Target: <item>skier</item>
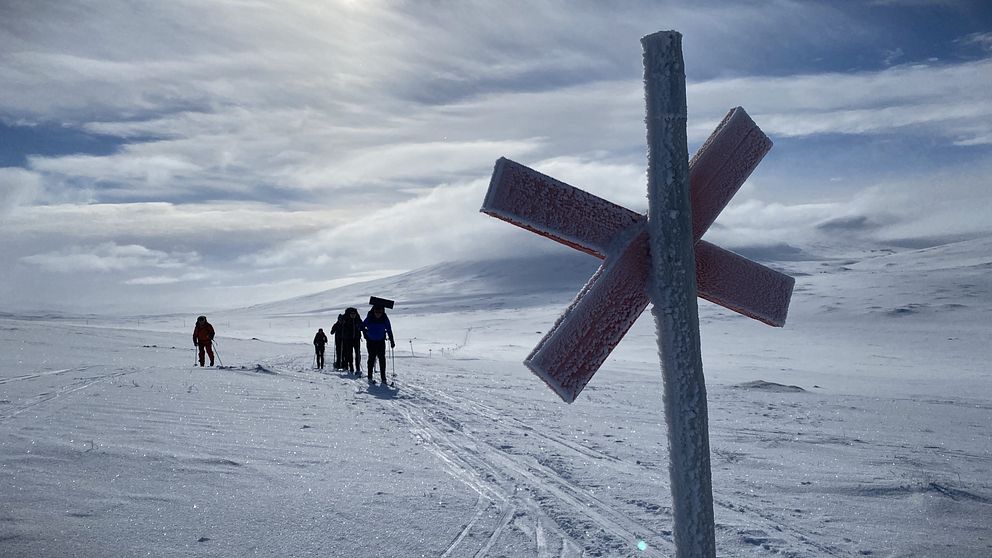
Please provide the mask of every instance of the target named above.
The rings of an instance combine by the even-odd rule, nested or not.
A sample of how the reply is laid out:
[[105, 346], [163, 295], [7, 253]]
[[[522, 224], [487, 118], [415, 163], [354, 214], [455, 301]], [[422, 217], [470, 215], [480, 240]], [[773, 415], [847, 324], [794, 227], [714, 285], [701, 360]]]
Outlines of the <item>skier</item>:
[[368, 381], [374, 384], [373, 373], [376, 359], [378, 359], [380, 370], [380, 378], [383, 385], [387, 384], [386, 373], [385, 342], [388, 336], [390, 347], [396, 347], [390, 322], [383, 306], [375, 305], [369, 312], [364, 321], [366, 343], [369, 356], [367, 366]]
[[342, 346], [342, 370], [346, 367], [349, 371], [360, 375], [361, 353], [361, 340], [364, 326], [356, 308], [351, 307], [346, 310], [344, 319], [340, 324], [341, 328]]
[[209, 357], [209, 365], [214, 367], [214, 354], [212, 344], [215, 334], [214, 328], [207, 320], [205, 316], [198, 316], [196, 324], [193, 333], [193, 338], [194, 346], [198, 347], [198, 353], [199, 365], [203, 368], [205, 360], [205, 352]]
[[335, 359], [333, 365], [336, 370], [344, 368], [342, 331], [345, 314], [339, 314], [336, 322], [331, 329], [331, 334], [333, 335], [335, 344]]
[[320, 369], [324, 369], [324, 360], [325, 346], [328, 341], [328, 339], [322, 328], [319, 328], [313, 341], [315, 347], [316, 359], [316, 368]]

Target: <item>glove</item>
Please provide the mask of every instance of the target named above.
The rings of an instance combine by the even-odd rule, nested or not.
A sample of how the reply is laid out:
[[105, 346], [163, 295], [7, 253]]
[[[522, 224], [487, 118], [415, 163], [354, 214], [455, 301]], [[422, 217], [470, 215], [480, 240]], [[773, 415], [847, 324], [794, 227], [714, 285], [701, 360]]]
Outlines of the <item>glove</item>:
[[391, 348], [395, 348], [395, 343], [391, 338], [390, 342], [390, 346]]
[[195, 347], [198, 346], [198, 341], [194, 340], [193, 342]]

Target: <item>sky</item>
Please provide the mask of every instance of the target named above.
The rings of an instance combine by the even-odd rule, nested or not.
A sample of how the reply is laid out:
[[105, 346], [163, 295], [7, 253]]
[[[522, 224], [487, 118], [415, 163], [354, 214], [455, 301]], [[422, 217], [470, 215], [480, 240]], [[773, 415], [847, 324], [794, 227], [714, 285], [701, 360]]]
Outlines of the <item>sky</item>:
[[920, 247], [992, 234], [992, 96], [992, 6], [983, 0], [606, 2], [578, 1], [440, 2], [195, 0], [167, 2], [0, 0], [0, 312], [31, 310], [134, 313], [194, 312], [272, 301], [442, 262], [561, 250], [555, 244], [478, 213], [496, 159], [504, 156], [637, 211], [646, 211], [644, 104], [640, 37], [669, 28], [682, 32], [686, 69], [690, 155], [730, 108], [742, 105], [776, 145], [705, 237], [721, 246], [764, 258], [813, 257], [826, 250]]

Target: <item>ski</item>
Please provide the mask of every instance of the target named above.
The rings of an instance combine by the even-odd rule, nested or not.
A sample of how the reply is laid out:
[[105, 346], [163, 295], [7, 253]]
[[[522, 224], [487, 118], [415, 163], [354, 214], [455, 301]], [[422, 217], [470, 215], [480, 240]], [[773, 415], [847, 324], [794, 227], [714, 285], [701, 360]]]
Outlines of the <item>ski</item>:
[[372, 380], [369, 381], [369, 386], [381, 386], [385, 388], [395, 388], [395, 382], [379, 382]]

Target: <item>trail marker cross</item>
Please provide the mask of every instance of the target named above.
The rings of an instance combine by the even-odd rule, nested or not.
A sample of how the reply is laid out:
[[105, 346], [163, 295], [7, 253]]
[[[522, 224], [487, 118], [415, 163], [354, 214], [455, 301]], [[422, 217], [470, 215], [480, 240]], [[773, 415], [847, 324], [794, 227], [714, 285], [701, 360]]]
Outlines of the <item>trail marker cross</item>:
[[[481, 211], [606, 260], [524, 362], [526, 366], [539, 376], [567, 403], [574, 400], [650, 302], [647, 291], [650, 261], [646, 217], [502, 157], [498, 161]], [[784, 326], [794, 279], [700, 239], [773, 144], [739, 106], [731, 110], [689, 163], [696, 278], [700, 297], [774, 326]]]
[[567, 403], [574, 400], [646, 307], [652, 301], [662, 365], [676, 551], [676, 557], [715, 557], [715, 540], [710, 471], [706, 397], [699, 346], [696, 295], [776, 327], [784, 324], [795, 280], [700, 239], [770, 148], [771, 142], [740, 107], [732, 109], [690, 162], [687, 157], [685, 83], [680, 34], [671, 30], [643, 37], [647, 114], [649, 211], [646, 217], [506, 159], [499, 158], [481, 211], [606, 260], [524, 362]]

